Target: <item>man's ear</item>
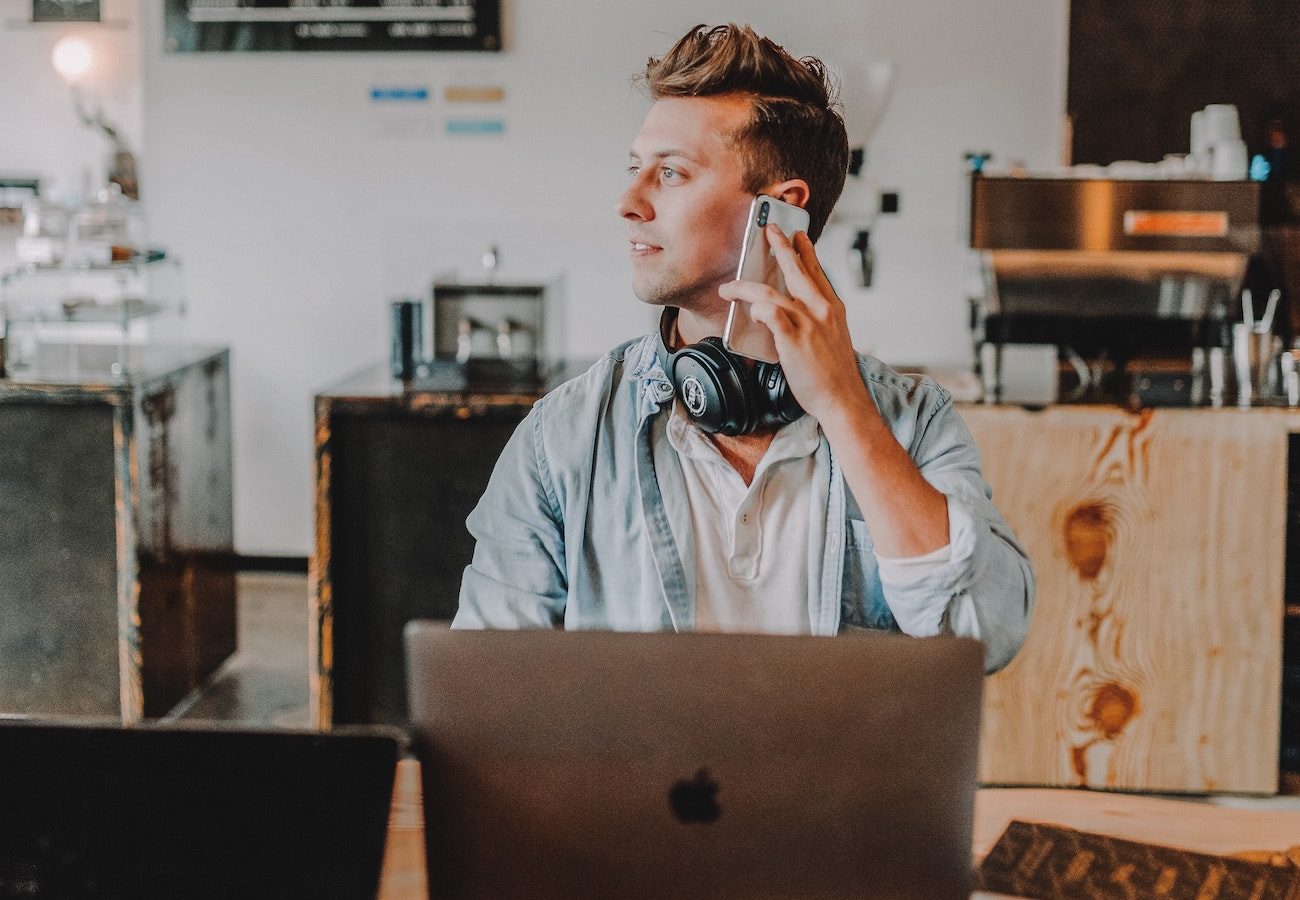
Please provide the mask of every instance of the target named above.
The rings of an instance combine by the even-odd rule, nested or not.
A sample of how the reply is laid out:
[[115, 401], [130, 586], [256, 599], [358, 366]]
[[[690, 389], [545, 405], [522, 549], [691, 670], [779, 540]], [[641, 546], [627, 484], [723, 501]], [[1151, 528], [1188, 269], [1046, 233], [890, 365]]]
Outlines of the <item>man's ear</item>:
[[765, 193], [782, 201], [802, 208], [806, 207], [810, 196], [810, 190], [807, 182], [802, 179], [791, 179], [777, 184]]

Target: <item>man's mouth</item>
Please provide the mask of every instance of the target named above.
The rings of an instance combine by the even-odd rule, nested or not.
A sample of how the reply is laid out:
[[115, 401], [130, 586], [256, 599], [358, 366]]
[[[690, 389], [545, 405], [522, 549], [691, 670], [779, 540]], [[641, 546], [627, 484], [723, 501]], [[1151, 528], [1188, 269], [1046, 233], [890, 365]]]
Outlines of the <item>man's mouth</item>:
[[635, 241], [630, 241], [630, 251], [633, 256], [646, 256], [662, 251], [661, 247], [643, 242]]

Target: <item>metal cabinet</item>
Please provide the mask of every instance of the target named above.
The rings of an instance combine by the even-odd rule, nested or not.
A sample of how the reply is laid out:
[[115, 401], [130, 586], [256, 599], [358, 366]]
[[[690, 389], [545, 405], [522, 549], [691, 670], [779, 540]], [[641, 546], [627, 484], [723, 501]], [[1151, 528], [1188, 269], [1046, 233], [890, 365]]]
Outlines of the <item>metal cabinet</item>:
[[22, 379], [0, 379], [0, 675], [0, 713], [51, 716], [115, 717], [126, 723], [167, 713], [235, 651], [235, 584], [232, 517], [229, 366], [227, 351], [155, 346], [138, 349], [131, 376], [116, 375], [98, 362], [104, 347], [68, 345], [59, 355], [60, 365], [26, 372]]

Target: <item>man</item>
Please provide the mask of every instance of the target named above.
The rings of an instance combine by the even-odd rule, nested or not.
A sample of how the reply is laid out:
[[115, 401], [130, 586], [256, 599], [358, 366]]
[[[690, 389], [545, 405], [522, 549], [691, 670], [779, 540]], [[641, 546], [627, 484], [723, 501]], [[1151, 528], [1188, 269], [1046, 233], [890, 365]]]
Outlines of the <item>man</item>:
[[[719, 630], [833, 634], [854, 628], [899, 630], [918, 637], [952, 632], [983, 639], [990, 672], [1008, 663], [1023, 641], [1032, 604], [1034, 580], [1025, 554], [993, 505], [971, 437], [944, 390], [928, 380], [905, 377], [853, 350], [842, 306], [812, 249], [843, 187], [850, 151], [821, 62], [795, 59], [745, 26], [693, 29], [644, 73], [654, 102], [632, 146], [628, 187], [618, 206], [628, 232], [636, 297], [664, 309], [659, 332], [626, 343], [538, 402], [510, 440], [468, 525], [478, 544], [465, 574], [455, 627]], [[789, 389], [806, 415], [741, 434], [706, 433], [694, 423], [670, 381], [675, 350], [721, 333], [733, 299], [772, 332]], [[789, 292], [733, 280], [751, 202], [759, 192], [805, 208], [811, 216], [807, 234], [767, 233]]]

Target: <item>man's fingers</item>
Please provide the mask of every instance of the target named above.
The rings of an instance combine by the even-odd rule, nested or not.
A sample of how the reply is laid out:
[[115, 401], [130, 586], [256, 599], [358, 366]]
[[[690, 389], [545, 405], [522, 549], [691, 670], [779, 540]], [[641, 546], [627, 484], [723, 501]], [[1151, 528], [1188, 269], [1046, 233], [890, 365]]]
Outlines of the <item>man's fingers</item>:
[[805, 232], [798, 232], [794, 237], [794, 246], [799, 255], [804, 268], [825, 297], [839, 299], [817, 257], [813, 243]]
[[787, 336], [793, 335], [796, 331], [794, 322], [788, 310], [766, 300], [760, 300], [749, 305], [749, 313], [752, 320], [767, 327], [774, 335]]
[[756, 282], [732, 281], [719, 287], [719, 295], [725, 299], [746, 303], [749, 315], [752, 320], [767, 327], [779, 338], [794, 340], [799, 331], [799, 322], [807, 322], [807, 310], [800, 301], [775, 290], [768, 285]]
[[780, 264], [790, 291], [804, 301], [810, 311], [818, 318], [824, 318], [832, 309], [830, 303], [834, 295], [833, 290], [829, 297], [823, 295], [824, 291], [805, 265], [796, 246], [784, 234], [779, 227], [774, 224], [768, 226], [768, 233], [773, 252]]
[[819, 296], [820, 290], [804, 265], [795, 247], [776, 224], [769, 224], [767, 232], [769, 243], [785, 277], [787, 287], [813, 310], [820, 310]]
[[[786, 261], [790, 266], [793, 272], [806, 278], [808, 274], [804, 269], [798, 254], [790, 240], [776, 223], [766, 225], [767, 238], [773, 253], [778, 259]], [[789, 272], [786, 279], [789, 280]]]
[[762, 303], [767, 303], [792, 312], [797, 312], [801, 305], [800, 301], [775, 290], [768, 285], [760, 282], [744, 281], [730, 281], [719, 287], [719, 295], [724, 299], [744, 302], [752, 306]]

